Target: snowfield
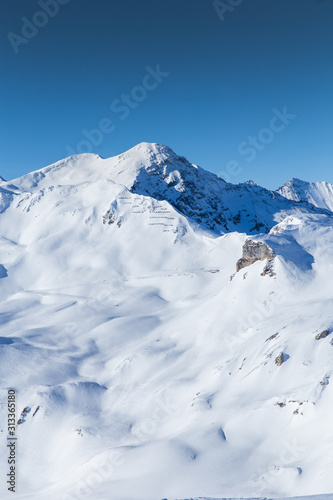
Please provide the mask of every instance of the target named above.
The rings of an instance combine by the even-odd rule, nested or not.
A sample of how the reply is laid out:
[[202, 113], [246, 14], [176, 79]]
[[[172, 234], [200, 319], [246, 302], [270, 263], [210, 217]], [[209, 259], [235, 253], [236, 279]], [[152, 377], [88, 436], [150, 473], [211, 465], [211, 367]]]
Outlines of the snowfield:
[[[299, 497], [292, 497], [284, 498], [284, 500], [330, 500], [333, 498], [331, 494], [327, 495], [315, 495]], [[206, 498], [200, 497], [199, 498], [195, 498], [187, 499], [185, 500], [234, 500], [236, 499], [218, 498], [212, 498], [204, 497]], [[237, 499], [240, 500], [259, 500], [257, 499], [246, 499], [242, 498], [244, 499]]]
[[[40, 500], [152, 500], [244, 498], [277, 498], [310, 495], [307, 500], [333, 500], [333, 394], [331, 380], [333, 369], [333, 213], [308, 202], [306, 196], [298, 202], [250, 183], [233, 186], [180, 157], [165, 146], [143, 143], [116, 158], [104, 159], [92, 154], [74, 156], [16, 180], [0, 182], [0, 403], [0, 498], [12, 498], [7, 489], [7, 390], [17, 390], [18, 477], [16, 498]], [[248, 239], [268, 245], [275, 256], [267, 261], [248, 257], [247, 265], [236, 272], [236, 264], [243, 255], [243, 246]]]

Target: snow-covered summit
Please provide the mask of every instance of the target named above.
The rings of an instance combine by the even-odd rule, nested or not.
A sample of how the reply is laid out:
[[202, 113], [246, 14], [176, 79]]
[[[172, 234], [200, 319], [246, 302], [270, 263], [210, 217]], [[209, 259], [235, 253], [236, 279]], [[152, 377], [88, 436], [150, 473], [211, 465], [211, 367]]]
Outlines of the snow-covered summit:
[[277, 192], [286, 198], [293, 201], [306, 201], [317, 207], [333, 211], [333, 185], [324, 181], [320, 182], [307, 182], [296, 178], [292, 178], [281, 187], [277, 189]]
[[113, 183], [127, 188], [131, 193], [169, 202], [178, 211], [203, 227], [219, 233], [235, 231], [251, 234], [266, 232], [289, 215], [296, 215], [296, 212], [323, 213], [320, 209], [316, 209], [305, 201], [300, 203], [289, 200], [279, 194], [261, 187], [251, 181], [236, 185], [226, 182], [214, 174], [188, 161], [185, 157], [177, 155], [172, 149], [164, 145], [143, 142], [122, 154], [106, 159], [94, 154], [75, 155], [13, 181], [11, 187], [22, 193], [35, 193], [59, 186], [76, 187], [86, 185]]

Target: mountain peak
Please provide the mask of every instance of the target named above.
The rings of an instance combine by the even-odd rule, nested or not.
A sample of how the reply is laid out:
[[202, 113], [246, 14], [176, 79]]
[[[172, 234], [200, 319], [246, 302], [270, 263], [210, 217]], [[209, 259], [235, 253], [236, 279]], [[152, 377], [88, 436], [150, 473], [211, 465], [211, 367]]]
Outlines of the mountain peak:
[[278, 223], [296, 210], [323, 213], [319, 210], [305, 202], [300, 206], [294, 203], [306, 199], [296, 193], [302, 191], [299, 187], [293, 191], [288, 187], [287, 192], [294, 192], [294, 198], [289, 199], [282, 193], [272, 192], [259, 186], [252, 181], [236, 185], [228, 183], [213, 173], [191, 163], [183, 156], [177, 155], [170, 147], [156, 143], [143, 142], [117, 156], [105, 159], [96, 154], [82, 154], [72, 156], [15, 180], [15, 192], [31, 194], [38, 199], [47, 192], [57, 189], [62, 193], [73, 193], [90, 186], [95, 194], [91, 201], [96, 205], [102, 189], [111, 194], [111, 186], [116, 184], [121, 189], [126, 188], [130, 193], [160, 201], [167, 201], [179, 212], [202, 227], [219, 233], [236, 231], [250, 234], [267, 232]]
[[296, 202], [305, 201], [319, 208], [333, 211], [333, 185], [323, 181], [321, 182], [309, 182], [296, 178], [292, 178], [281, 187], [277, 189], [277, 192], [288, 199]]
[[159, 164], [165, 160], [169, 160], [169, 161], [182, 157], [180, 157], [168, 146], [156, 143], [142, 142], [131, 148], [117, 157], [121, 159], [126, 158], [131, 158], [135, 162], [141, 161], [141, 166], [144, 167], [147, 162]]
[[162, 152], [160, 153], [166, 152], [175, 154], [171, 148], [163, 144], [146, 142], [143, 141], [132, 148], [128, 151], [134, 150], [141, 151], [147, 151]]
[[[249, 233], [268, 232], [277, 222], [291, 212], [298, 209], [294, 203], [277, 194], [259, 186], [252, 181], [237, 185], [229, 184], [215, 174], [189, 162], [185, 157], [177, 155], [171, 148], [158, 144], [144, 142], [115, 158], [107, 160], [112, 164], [108, 177], [115, 183], [124, 185], [133, 193], [153, 198], [160, 201], [165, 200], [174, 206], [179, 212], [203, 226], [216, 232], [237, 231]], [[313, 212], [315, 208], [305, 203], [300, 209]]]

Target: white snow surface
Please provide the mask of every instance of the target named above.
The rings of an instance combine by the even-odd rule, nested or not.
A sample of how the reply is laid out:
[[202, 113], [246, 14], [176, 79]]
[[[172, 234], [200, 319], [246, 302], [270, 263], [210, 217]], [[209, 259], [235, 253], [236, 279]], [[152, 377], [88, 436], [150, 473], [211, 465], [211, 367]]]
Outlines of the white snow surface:
[[277, 190], [277, 192], [286, 198], [293, 201], [306, 201], [318, 207], [332, 211], [333, 211], [333, 185], [326, 182], [308, 182], [295, 178], [290, 180]]
[[[333, 496], [333, 494], [329, 494], [327, 495], [316, 495], [297, 497], [292, 497], [284, 498], [284, 500], [332, 500]], [[213, 497], [215, 498], [209, 497], [211, 498], [205, 497], [195, 497], [197, 498], [185, 499], [183, 500], [236, 500], [236, 499], [226, 498], [219, 498]], [[242, 498], [244, 499], [238, 499], [239, 500], [260, 500], [258, 499], [246, 499]], [[269, 499], [264, 499], [267, 500]]]
[[[189, 162], [162, 145], [143, 143], [116, 158], [104, 159], [92, 154], [75, 156], [1, 185], [0, 244], [0, 423], [0, 498], [13, 498], [4, 481], [7, 473], [7, 389], [17, 389], [17, 420], [26, 408], [17, 431], [19, 455], [16, 499], [168, 500], [196, 498], [278, 498], [305, 495], [324, 495], [321, 500], [332, 500], [333, 485], [333, 393], [330, 381], [333, 369], [333, 302], [331, 278], [333, 271], [333, 217], [330, 212], [290, 200], [252, 184], [231, 185]], [[267, 261], [259, 261], [235, 273], [247, 236], [268, 244], [274, 250], [273, 275], [261, 275]], [[283, 351], [284, 363], [278, 367], [274, 360]], [[317, 341], [315, 336], [327, 329], [330, 335]]]

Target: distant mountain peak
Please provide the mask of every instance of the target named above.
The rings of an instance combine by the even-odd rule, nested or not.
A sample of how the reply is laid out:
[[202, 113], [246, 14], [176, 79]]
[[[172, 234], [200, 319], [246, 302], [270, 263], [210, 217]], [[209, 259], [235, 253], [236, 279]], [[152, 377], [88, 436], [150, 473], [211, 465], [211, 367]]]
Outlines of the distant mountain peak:
[[333, 185], [324, 181], [320, 182], [309, 182], [296, 178], [292, 178], [281, 187], [277, 189], [277, 192], [289, 200], [298, 202], [303, 201], [310, 203], [319, 208], [333, 211]]

